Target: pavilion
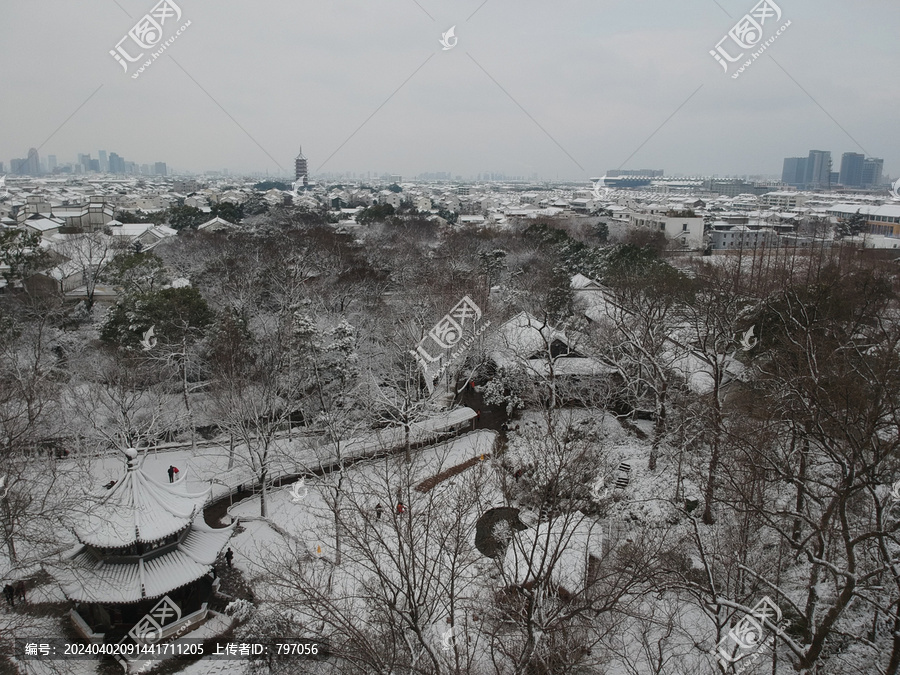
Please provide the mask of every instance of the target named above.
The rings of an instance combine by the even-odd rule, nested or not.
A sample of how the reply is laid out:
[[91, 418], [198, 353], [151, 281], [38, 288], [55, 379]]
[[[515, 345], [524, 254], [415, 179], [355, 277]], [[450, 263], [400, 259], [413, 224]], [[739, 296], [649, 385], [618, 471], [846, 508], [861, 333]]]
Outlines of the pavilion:
[[46, 566], [73, 604], [69, 614], [77, 632], [90, 642], [107, 643], [131, 639], [143, 643], [154, 643], [176, 634], [181, 634], [206, 621], [214, 584], [213, 563], [232, 535], [236, 523], [224, 528], [212, 529], [203, 521], [202, 510], [212, 487], [196, 494], [185, 491], [184, 474], [174, 483], [161, 483], [148, 476], [137, 463], [138, 450], [131, 448], [124, 451], [127, 466], [124, 477], [108, 488], [92, 494], [96, 501], [73, 528], [79, 543], [60, 564]]

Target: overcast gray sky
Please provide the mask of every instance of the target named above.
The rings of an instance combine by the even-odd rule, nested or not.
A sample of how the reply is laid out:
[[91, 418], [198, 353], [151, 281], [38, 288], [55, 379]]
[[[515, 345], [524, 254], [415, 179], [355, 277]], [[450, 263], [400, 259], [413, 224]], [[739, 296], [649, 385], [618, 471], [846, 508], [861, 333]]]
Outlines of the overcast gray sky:
[[[299, 145], [310, 160], [310, 171], [392, 172], [409, 177], [429, 170], [469, 176], [486, 171], [549, 178], [587, 179], [611, 168], [663, 168], [670, 174], [780, 174], [783, 157], [831, 149], [836, 171], [843, 151], [885, 158], [885, 173], [900, 175], [900, 39], [900, 4], [895, 0], [775, 0], [791, 24], [738, 79], [732, 79], [708, 53], [755, 4], [755, 0], [562, 0], [556, 3], [533, 0], [330, 0], [321, 3], [304, 0], [175, 0], [191, 25], [135, 80], [108, 53], [158, 0], [0, 0], [2, 121], [0, 125], [0, 161], [25, 156], [30, 146], [69, 162], [80, 152], [114, 151], [139, 164], [163, 160], [180, 169], [291, 172]], [[443, 51], [440, 35], [454, 25], [458, 43]], [[178, 27], [165, 23], [165, 38]], [[768, 22], [765, 38], [778, 27]]]

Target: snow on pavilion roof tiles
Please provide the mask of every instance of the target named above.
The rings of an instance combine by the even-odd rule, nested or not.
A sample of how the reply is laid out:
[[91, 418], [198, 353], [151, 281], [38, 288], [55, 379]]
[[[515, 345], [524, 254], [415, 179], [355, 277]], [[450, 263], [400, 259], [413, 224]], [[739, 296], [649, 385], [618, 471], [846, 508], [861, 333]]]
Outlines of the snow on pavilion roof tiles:
[[151, 478], [139, 467], [135, 466], [137, 450], [127, 449], [126, 453], [128, 466], [125, 476], [110, 489], [94, 495], [98, 501], [75, 527], [75, 534], [82, 543], [101, 548], [124, 548], [136, 543], [152, 543], [163, 539], [187, 527], [204, 504], [212, 486], [199, 493], [189, 493], [184, 490], [184, 471], [178, 481], [170, 484], [159, 482]]
[[123, 563], [105, 562], [87, 547], [83, 547], [73, 555], [69, 561], [52, 566], [52, 573], [69, 599], [78, 602], [115, 603], [132, 603], [160, 597], [176, 589], [187, 585], [207, 574], [219, 553], [233, 533], [235, 523], [228, 527], [214, 529], [199, 521], [194, 523], [184, 539], [176, 548], [156, 557]]

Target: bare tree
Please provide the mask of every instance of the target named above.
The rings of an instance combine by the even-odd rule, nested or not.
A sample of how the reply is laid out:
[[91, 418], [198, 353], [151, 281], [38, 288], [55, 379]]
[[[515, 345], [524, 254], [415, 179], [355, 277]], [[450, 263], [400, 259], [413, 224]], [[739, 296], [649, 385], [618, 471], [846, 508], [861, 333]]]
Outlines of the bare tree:
[[675, 366], [689, 354], [689, 348], [679, 342], [677, 334], [682, 318], [683, 303], [689, 298], [689, 283], [686, 277], [661, 260], [641, 258], [638, 251], [631, 251], [636, 260], [631, 260], [628, 254], [619, 253], [619, 264], [612, 265], [606, 280], [610, 287], [599, 307], [595, 308], [595, 319], [601, 319], [597, 314], [605, 315], [595, 338], [606, 361], [614, 364], [623, 378], [628, 398], [638, 403], [649, 396], [654, 414], [654, 430], [648, 468], [655, 471], [660, 447], [666, 437], [670, 389], [684, 379]]
[[120, 247], [111, 236], [101, 232], [88, 232], [72, 235], [68, 235], [58, 249], [59, 253], [66, 258], [67, 262], [62, 264], [72, 266], [81, 276], [85, 288], [86, 302], [89, 309], [93, 306], [96, 288]]
[[279, 442], [279, 434], [290, 425], [292, 416], [306, 397], [306, 385], [292, 368], [291, 349], [292, 328], [290, 319], [259, 317], [255, 329], [244, 336], [244, 345], [239, 349], [231, 349], [232, 358], [214, 361], [211, 397], [220, 425], [238, 440], [246, 455], [244, 459], [252, 472], [260, 491], [260, 516], [267, 517], [267, 494], [280, 462], [284, 459], [287, 450], [285, 444]]
[[[424, 466], [416, 457], [410, 463], [401, 458], [387, 457], [369, 463], [366, 471], [351, 470], [340, 482], [341, 500], [338, 506], [329, 500], [328, 511], [337, 506], [343, 540], [342, 562], [338, 568], [327, 556], [310, 555], [305, 544], [301, 549], [292, 544], [280, 559], [266, 565], [261, 577], [304, 626], [330, 640], [332, 649], [345, 666], [344, 672], [385, 673], [404, 671], [424, 673], [479, 673], [472, 650], [479, 642], [477, 603], [480, 555], [473, 545], [475, 518], [483, 504], [482, 492], [491, 472], [485, 464], [465, 472], [449, 484], [423, 492], [415, 489]], [[404, 505], [402, 510], [395, 508], [398, 492]], [[337, 484], [333, 481], [325, 489], [328, 495]], [[376, 512], [376, 504], [388, 505], [382, 512]], [[462, 640], [466, 629], [472, 642]]]

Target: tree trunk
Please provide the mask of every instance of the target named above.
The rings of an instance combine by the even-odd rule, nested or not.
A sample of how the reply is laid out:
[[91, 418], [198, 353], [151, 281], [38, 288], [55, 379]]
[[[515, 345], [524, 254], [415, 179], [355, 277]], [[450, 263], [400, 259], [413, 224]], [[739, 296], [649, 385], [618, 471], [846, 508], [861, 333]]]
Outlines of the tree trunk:
[[183, 347], [181, 363], [182, 386], [183, 400], [188, 415], [188, 419], [191, 435], [191, 445], [192, 451], [196, 449], [195, 442], [195, 427], [192, 409], [189, 402], [188, 393], [187, 368], [187, 351], [186, 340], [183, 340]]
[[713, 435], [712, 447], [705, 498], [705, 504], [702, 522], [707, 525], [715, 523], [712, 507], [715, 496], [715, 484], [721, 452], [722, 422], [720, 391], [722, 376], [722, 368], [717, 357], [713, 367], [713, 379], [712, 406], [713, 410], [712, 431]]
[[405, 452], [405, 460], [408, 465], [411, 461], [411, 454], [410, 431], [410, 424], [408, 419], [405, 420], [404, 428], [405, 440], [404, 444]]
[[705, 503], [704, 512], [702, 516], [702, 522], [707, 525], [715, 523], [715, 520], [712, 511], [712, 506], [715, 493], [715, 481], [718, 469], [718, 465], [720, 460], [720, 446], [718, 434], [717, 432], [714, 438], [708, 473], [708, 479], [705, 494]]
[[0, 502], [2, 504], [3, 518], [9, 527], [4, 527], [6, 541], [7, 553], [10, 563], [14, 566], [18, 561], [17, 553], [15, 547], [13, 533], [13, 515], [10, 508], [8, 496], [4, 496]]
[[[792, 534], [792, 541], [799, 542], [802, 535], [802, 524], [803, 526], [802, 512], [805, 506], [805, 486], [809, 448], [809, 437], [804, 433], [801, 449], [798, 476], [797, 492], [795, 505], [797, 516], [794, 520]], [[793, 434], [792, 445], [796, 442], [796, 434]]]
[[266, 486], [267, 472], [264, 468], [260, 473], [260, 483], [261, 487], [260, 498], [260, 517], [267, 518], [267, 499]]
[[656, 418], [654, 428], [654, 435], [651, 448], [648, 467], [652, 471], [656, 470], [657, 466], [659, 447], [665, 434], [666, 422], [666, 408], [667, 384], [664, 383], [657, 397], [656, 414]]
[[344, 477], [343, 467], [340, 468], [338, 482], [335, 492], [334, 514], [335, 524], [335, 550], [334, 563], [338, 567], [341, 563], [342, 537], [341, 533], [340, 512], [342, 484]]

